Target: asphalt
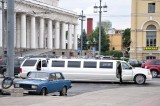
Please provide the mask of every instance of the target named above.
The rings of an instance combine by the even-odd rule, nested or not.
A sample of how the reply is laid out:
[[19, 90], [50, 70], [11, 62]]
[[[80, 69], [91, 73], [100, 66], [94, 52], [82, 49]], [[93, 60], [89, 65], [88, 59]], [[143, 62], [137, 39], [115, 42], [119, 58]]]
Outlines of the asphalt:
[[90, 92], [83, 94], [75, 96], [50, 96], [52, 95], [44, 96], [33, 96], [35, 95], [27, 96], [16, 97], [8, 96], [0, 97], [0, 106], [160, 106], [160, 87], [144, 87], [140, 86], [138, 87], [119, 88], [118, 88], [103, 90], [98, 91]]

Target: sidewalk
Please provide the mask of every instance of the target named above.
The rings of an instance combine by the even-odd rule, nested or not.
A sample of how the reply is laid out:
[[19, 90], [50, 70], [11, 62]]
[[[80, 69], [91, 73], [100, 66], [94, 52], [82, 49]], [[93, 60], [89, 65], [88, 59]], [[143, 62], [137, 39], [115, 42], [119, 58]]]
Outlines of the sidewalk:
[[99, 91], [91, 92], [75, 96], [71, 97], [53, 96], [33, 96], [13, 97], [8, 96], [6, 97], [0, 97], [0, 106], [160, 106], [160, 87], [142, 87], [141, 86], [137, 87], [122, 88], [103, 90]]

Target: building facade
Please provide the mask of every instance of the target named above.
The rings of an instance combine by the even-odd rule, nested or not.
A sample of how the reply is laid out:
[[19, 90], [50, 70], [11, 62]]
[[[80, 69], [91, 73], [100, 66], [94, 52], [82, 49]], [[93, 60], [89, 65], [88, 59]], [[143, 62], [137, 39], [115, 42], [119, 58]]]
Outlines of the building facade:
[[[48, 49], [52, 50], [57, 49], [66, 50], [77, 50], [77, 31], [78, 15], [74, 12], [63, 9], [58, 7], [58, 4], [59, 0], [15, 0], [15, 14], [14, 12], [15, 17], [14, 19], [15, 25], [14, 44], [15, 50], [19, 50], [19, 49], [23, 50], [36, 49]], [[7, 16], [6, 14], [7, 10], [7, 5], [5, 0], [5, 8], [4, 29], [5, 27], [4, 36], [4, 46], [6, 49], [7, 45]], [[2, 35], [2, 7], [0, 10], [0, 34]], [[0, 38], [0, 47], [2, 47], [2, 37], [1, 35]]]
[[109, 32], [107, 32], [109, 36], [110, 43], [109, 50], [116, 50], [120, 51], [123, 50], [122, 40], [123, 32], [122, 30], [117, 30], [113, 28], [109, 30], [107, 31]]
[[130, 58], [134, 58], [139, 60], [146, 59], [159, 59], [160, 57], [160, 13], [160, 1], [158, 0], [132, 0], [132, 9], [131, 26], [131, 39], [130, 54]]

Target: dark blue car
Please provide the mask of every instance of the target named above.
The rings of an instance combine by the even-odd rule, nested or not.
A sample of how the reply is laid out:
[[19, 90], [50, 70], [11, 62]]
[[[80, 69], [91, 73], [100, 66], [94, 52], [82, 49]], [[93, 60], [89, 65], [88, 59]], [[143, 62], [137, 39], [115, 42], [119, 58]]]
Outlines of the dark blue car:
[[69, 80], [65, 80], [63, 74], [59, 72], [52, 72], [46, 71], [42, 71], [40, 72], [31, 72], [29, 73], [27, 78], [24, 80], [18, 81], [14, 83], [14, 87], [17, 88], [22, 88], [26, 91], [31, 92], [35, 92], [42, 95], [45, 95], [49, 93], [56, 92], [60, 92], [61, 97], [62, 96], [67, 95], [67, 91], [70, 87], [71, 89], [71, 81]]

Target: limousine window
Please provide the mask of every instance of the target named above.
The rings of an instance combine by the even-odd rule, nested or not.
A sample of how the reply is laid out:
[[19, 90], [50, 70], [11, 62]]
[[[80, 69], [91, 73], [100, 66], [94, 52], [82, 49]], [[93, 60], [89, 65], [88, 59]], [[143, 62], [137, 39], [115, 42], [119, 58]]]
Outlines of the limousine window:
[[36, 64], [37, 60], [26, 60], [23, 65], [24, 66], [34, 66]]
[[97, 66], [97, 62], [94, 62], [84, 61], [84, 68], [96, 68]]
[[65, 61], [52, 61], [52, 67], [64, 67], [65, 65]]
[[79, 61], [68, 61], [68, 67], [80, 68], [80, 66], [81, 62]]
[[100, 68], [113, 68], [113, 62], [100, 62]]
[[48, 61], [44, 60], [42, 62], [42, 67], [47, 67], [47, 62]]
[[122, 69], [130, 69], [130, 66], [127, 64], [126, 63], [122, 63]]

